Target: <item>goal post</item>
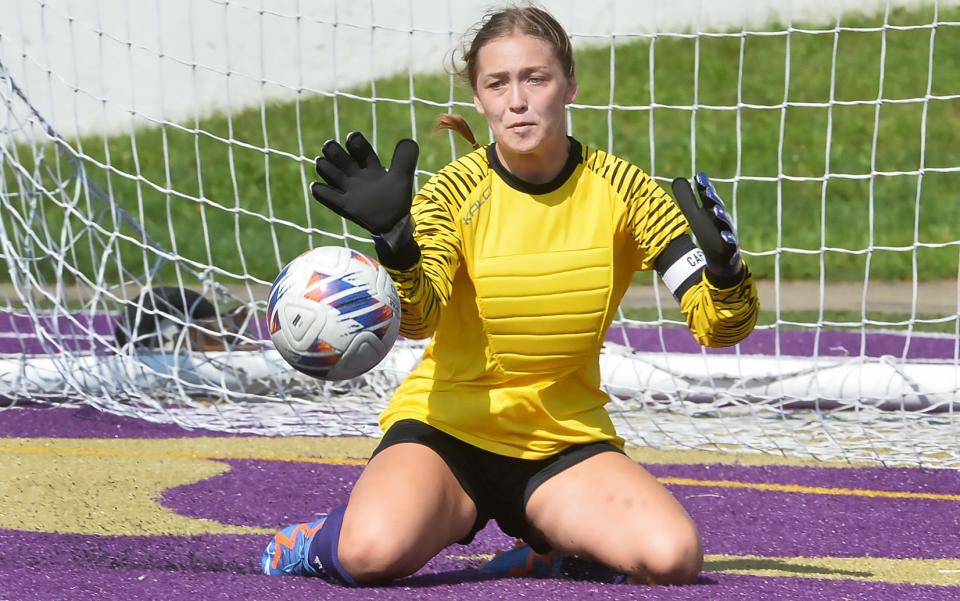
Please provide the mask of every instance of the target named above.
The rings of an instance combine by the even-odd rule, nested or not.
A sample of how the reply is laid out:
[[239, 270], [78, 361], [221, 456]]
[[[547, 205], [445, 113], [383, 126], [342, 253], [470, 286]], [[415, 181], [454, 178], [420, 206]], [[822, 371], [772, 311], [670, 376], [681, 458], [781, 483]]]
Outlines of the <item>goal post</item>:
[[[2, 410], [33, 403], [89, 404], [109, 412], [192, 427], [270, 434], [379, 435], [375, 417], [422, 352], [423, 344], [403, 340], [379, 368], [354, 382], [324, 383], [296, 375], [272, 348], [264, 321], [267, 291], [279, 268], [308, 247], [343, 244], [372, 255], [370, 238], [310, 199], [313, 158], [325, 140], [363, 130], [382, 153], [404, 136], [420, 142], [419, 183], [468, 148], [452, 135], [431, 133], [437, 114], [458, 111], [481, 133], [488, 129], [473, 109], [470, 90], [443, 69], [463, 32], [482, 15], [487, 2], [442, 0], [335, 2], [216, 0], [143, 3], [17, 0], [0, 28], [0, 401]], [[640, 273], [607, 338], [600, 368], [618, 430], [630, 444], [943, 467], [960, 465], [960, 229], [960, 164], [954, 140], [960, 102], [960, 2], [806, 2], [656, 3], [607, 0], [600, 5], [543, 1], [574, 37], [580, 94], [568, 112], [568, 130], [586, 145], [615, 153], [639, 165], [665, 187], [673, 177], [707, 171], [734, 215], [746, 259], [762, 287], [760, 324], [749, 338], [733, 349], [702, 349], [692, 340], [673, 299], [650, 273]]]

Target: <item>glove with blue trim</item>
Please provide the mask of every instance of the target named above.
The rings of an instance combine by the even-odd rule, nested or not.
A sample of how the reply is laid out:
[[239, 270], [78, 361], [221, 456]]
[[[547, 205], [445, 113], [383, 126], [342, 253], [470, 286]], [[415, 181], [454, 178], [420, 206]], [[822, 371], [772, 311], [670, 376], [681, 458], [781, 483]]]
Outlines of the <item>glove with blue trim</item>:
[[723, 202], [705, 173], [700, 171], [694, 179], [697, 191], [695, 196], [690, 181], [684, 178], [675, 178], [672, 183], [673, 196], [687, 219], [707, 263], [706, 274], [711, 283], [720, 288], [728, 288], [740, 282], [743, 277], [743, 264], [735, 228]]

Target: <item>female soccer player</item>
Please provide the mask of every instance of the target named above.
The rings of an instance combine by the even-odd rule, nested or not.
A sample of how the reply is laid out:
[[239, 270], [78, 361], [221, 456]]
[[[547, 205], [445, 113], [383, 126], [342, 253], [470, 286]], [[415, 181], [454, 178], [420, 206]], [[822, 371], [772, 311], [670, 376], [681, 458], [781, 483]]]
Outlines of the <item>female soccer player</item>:
[[[317, 201], [372, 232], [379, 258], [395, 280], [402, 302], [402, 335], [413, 338], [433, 337], [419, 365], [397, 390], [379, 420], [385, 434], [346, 503], [319, 520], [279, 530], [262, 555], [265, 573], [315, 575], [352, 585], [409, 576], [452, 542], [468, 543], [489, 519], [528, 545], [517, 552], [546, 565], [569, 557], [591, 559], [637, 583], [691, 583], [702, 567], [702, 545], [697, 528], [682, 506], [648, 471], [627, 457], [604, 406], [609, 397], [600, 388], [599, 355], [606, 331], [635, 270], [657, 269], [680, 305], [695, 339], [707, 346], [733, 345], [750, 334], [758, 315], [757, 293], [722, 204], [704, 174], [695, 179], [702, 207], [684, 178], [673, 181], [679, 207], [641, 168], [566, 136], [564, 114], [578, 92], [569, 37], [553, 17], [539, 8], [527, 7], [502, 10], [485, 17], [463, 58], [477, 111], [486, 118], [496, 140], [443, 167], [414, 197], [412, 187], [419, 147], [412, 140], [399, 141], [388, 171], [360, 133], [348, 135], [344, 148], [330, 140], [315, 165], [324, 182], [312, 184]], [[464, 120], [446, 115], [445, 125], [473, 138]], [[501, 567], [518, 557], [516, 552], [493, 561]]]

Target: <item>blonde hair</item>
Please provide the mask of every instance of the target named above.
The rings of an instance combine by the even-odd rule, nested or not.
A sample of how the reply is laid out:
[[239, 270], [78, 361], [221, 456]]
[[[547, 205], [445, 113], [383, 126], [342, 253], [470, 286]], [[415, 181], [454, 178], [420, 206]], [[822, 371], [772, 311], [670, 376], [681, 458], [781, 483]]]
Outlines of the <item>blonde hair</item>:
[[[472, 29], [475, 33], [469, 43], [465, 43], [461, 49], [464, 63], [463, 68], [453, 64], [454, 73], [466, 79], [472, 89], [476, 91], [477, 65], [477, 57], [481, 49], [493, 40], [518, 32], [547, 42], [553, 49], [568, 79], [575, 78], [575, 65], [570, 37], [556, 19], [546, 11], [538, 7], [530, 5], [521, 7], [511, 7], [487, 13]], [[451, 130], [457, 133], [470, 143], [474, 149], [480, 147], [468, 123], [462, 116], [452, 113], [446, 113], [439, 116], [434, 127], [434, 131]]]

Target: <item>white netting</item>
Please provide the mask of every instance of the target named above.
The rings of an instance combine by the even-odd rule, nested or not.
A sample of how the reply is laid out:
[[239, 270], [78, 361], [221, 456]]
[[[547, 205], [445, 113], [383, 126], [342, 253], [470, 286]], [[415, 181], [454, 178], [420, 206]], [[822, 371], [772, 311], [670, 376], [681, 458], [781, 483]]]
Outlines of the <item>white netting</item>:
[[[445, 57], [487, 2], [442, 0], [339, 2], [220, 0], [141, 3], [19, 0], [10, 4], [0, 25], [0, 249], [7, 269], [0, 279], [0, 394], [5, 408], [28, 402], [83, 402], [116, 413], [196, 427], [283, 434], [377, 434], [376, 415], [423, 347], [405, 342], [368, 378], [336, 385], [304, 380], [287, 368], [264, 340], [263, 313], [268, 285], [281, 266], [306, 247], [343, 243], [371, 253], [367, 236], [316, 206], [307, 193], [314, 155], [325, 139], [363, 129], [384, 152], [402, 135], [419, 139], [422, 179], [466, 149], [452, 138], [429, 134], [436, 113], [457, 110], [483, 132], [467, 90], [441, 71]], [[544, 2], [575, 37], [581, 94], [569, 112], [569, 129], [580, 139], [635, 161], [660, 181], [708, 170], [737, 218], [747, 259], [762, 282], [763, 317], [754, 335], [730, 353], [706, 352], [693, 346], [670, 296], [649, 276], [640, 277], [612, 331], [602, 367], [618, 429], [630, 442], [660, 447], [758, 451], [822, 458], [949, 466], [960, 464], [958, 398], [958, 189], [960, 166], [953, 139], [960, 107], [960, 2], [889, 2], [635, 2], [608, 0], [600, 3]], [[202, 314], [163, 304], [130, 314], [129, 331], [117, 340], [117, 322], [147, 288], [193, 289], [209, 301]]]

